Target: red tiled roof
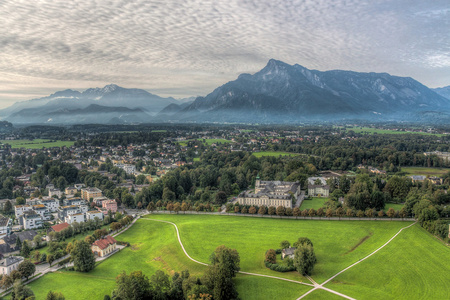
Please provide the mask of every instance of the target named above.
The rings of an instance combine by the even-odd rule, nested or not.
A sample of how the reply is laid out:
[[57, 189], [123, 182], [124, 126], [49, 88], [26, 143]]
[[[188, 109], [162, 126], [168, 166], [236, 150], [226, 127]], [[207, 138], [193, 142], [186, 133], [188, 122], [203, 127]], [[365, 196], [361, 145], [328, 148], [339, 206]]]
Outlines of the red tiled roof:
[[59, 232], [68, 227], [69, 227], [69, 224], [65, 222], [63, 223], [61, 223], [50, 227], [56, 232]]
[[108, 235], [106, 238], [99, 240], [96, 241], [92, 244], [97, 246], [102, 250], [108, 247], [109, 245], [117, 243], [117, 241], [112, 237]]

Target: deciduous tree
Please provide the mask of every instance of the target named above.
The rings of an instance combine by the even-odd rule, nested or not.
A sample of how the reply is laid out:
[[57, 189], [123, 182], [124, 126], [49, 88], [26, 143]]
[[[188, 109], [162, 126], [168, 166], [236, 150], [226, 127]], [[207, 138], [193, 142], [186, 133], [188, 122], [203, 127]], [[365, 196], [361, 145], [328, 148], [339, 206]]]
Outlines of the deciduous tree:
[[83, 272], [87, 272], [91, 270], [95, 267], [95, 258], [94, 254], [91, 249], [89, 244], [82, 240], [83, 241], [76, 241], [73, 249], [71, 253], [71, 256], [73, 260], [75, 269], [78, 271]]

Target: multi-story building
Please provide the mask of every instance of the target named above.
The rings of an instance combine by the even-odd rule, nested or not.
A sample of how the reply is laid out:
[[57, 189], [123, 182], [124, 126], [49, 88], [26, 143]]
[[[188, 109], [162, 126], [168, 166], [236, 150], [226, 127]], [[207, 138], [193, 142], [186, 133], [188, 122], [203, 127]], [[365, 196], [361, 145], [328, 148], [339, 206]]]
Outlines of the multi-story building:
[[15, 216], [17, 220], [20, 216], [22, 216], [25, 211], [33, 210], [31, 205], [16, 205], [15, 208]]
[[292, 208], [293, 201], [296, 201], [300, 194], [300, 182], [268, 181], [261, 181], [258, 176], [255, 183], [255, 192], [242, 192], [237, 198], [237, 200], [240, 205], [271, 206], [276, 206], [274, 207], [282, 206], [286, 208]]
[[87, 211], [86, 214], [86, 220], [94, 220], [96, 217], [100, 219], [101, 220], [103, 220], [103, 213], [101, 211], [97, 211], [93, 210], [95, 211]]
[[68, 215], [65, 219], [65, 221], [69, 224], [71, 224], [75, 222], [82, 223], [80, 222], [85, 222], [85, 217], [84, 213], [76, 213], [78, 214], [74, 214]]
[[40, 228], [43, 226], [43, 222], [44, 222], [41, 216], [32, 210], [31, 210], [24, 212], [24, 213], [19, 219], [20, 226], [21, 225], [23, 225], [24, 229], [28, 230], [29, 229], [33, 229]]
[[108, 198], [104, 197], [97, 197], [93, 199], [93, 203], [94, 202], [96, 206], [100, 206], [100, 207], [102, 206], [102, 202], [106, 200], [108, 200]]
[[56, 197], [60, 198], [63, 194], [63, 192], [58, 189], [52, 188], [54, 189], [49, 189], [48, 191], [49, 197]]
[[57, 212], [57, 211], [59, 207], [59, 201], [55, 199], [51, 198], [49, 199], [44, 199], [40, 200], [40, 204], [42, 204], [46, 206], [50, 212]]
[[326, 181], [324, 177], [309, 177], [308, 180], [308, 194], [309, 196], [318, 197], [329, 197], [329, 192], [330, 188], [326, 183]]
[[105, 200], [107, 201], [102, 201], [102, 208], [103, 208], [107, 211], [111, 211], [112, 213], [116, 213], [117, 211], [117, 202], [114, 200]]
[[93, 187], [95, 188], [85, 188], [81, 189], [82, 197], [83, 199], [88, 200], [91, 198], [102, 197], [102, 192], [100, 189]]
[[72, 198], [68, 199], [64, 199], [63, 204], [64, 202], [64, 206], [79, 205], [85, 205], [86, 203], [86, 201], [80, 198]]
[[4, 235], [8, 235], [11, 233], [12, 221], [11, 219], [2, 215], [0, 215], [0, 237], [3, 237]]
[[42, 219], [46, 221], [51, 219], [51, 213], [49, 209], [43, 204], [36, 204], [38, 205], [33, 205], [32, 207], [35, 212], [42, 217]]
[[68, 187], [66, 188], [65, 189], [65, 193], [66, 197], [68, 195], [73, 195], [79, 191], [74, 187]]
[[73, 214], [77, 214], [81, 213], [81, 208], [80, 210], [79, 206], [73, 205], [69, 205], [71, 206], [62, 206], [58, 208], [58, 218], [62, 221], [64, 221], [66, 217]]

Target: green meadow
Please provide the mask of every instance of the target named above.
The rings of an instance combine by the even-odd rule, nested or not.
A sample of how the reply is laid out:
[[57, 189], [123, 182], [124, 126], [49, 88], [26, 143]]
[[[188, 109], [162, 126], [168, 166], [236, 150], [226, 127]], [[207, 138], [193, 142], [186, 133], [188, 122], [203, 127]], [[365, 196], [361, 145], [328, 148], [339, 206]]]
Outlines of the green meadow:
[[0, 143], [4, 145], [7, 144], [11, 145], [11, 148], [17, 148], [36, 149], [40, 149], [44, 147], [48, 148], [55, 147], [65, 147], [63, 146], [69, 147], [73, 145], [75, 143], [72, 141], [55, 141], [43, 139], [35, 139], [33, 140], [0, 140]]
[[450, 170], [449, 168], [438, 168], [418, 167], [401, 167], [401, 171], [406, 173], [410, 175], [423, 175], [428, 176], [426, 175], [435, 176], [441, 176], [449, 172]]
[[[49, 290], [61, 291], [67, 299], [103, 299], [103, 295], [110, 294], [115, 284], [115, 277], [123, 270], [128, 271], [141, 270], [150, 277], [156, 270], [161, 269], [171, 275], [176, 271], [189, 270], [191, 274], [201, 275], [207, 267], [191, 262], [182, 251], [177, 239], [175, 227], [170, 224], [157, 221], [162, 220], [173, 222], [178, 226], [181, 238], [186, 250], [192, 258], [207, 263], [210, 255], [216, 247], [223, 244], [236, 249], [240, 253], [242, 271], [275, 276], [310, 283], [307, 279], [295, 272], [281, 273], [266, 269], [263, 262], [266, 249], [277, 249], [281, 240], [288, 240], [292, 243], [299, 237], [306, 236], [312, 240], [318, 261], [311, 275], [319, 284], [353, 263], [366, 256], [385, 243], [402, 228], [411, 222], [301, 220], [269, 218], [252, 218], [232, 216], [202, 215], [156, 215], [148, 215], [135, 223], [132, 228], [117, 237], [119, 241], [129, 241], [131, 245], [100, 264], [93, 270], [87, 274], [65, 271], [61, 271], [46, 275], [30, 284], [38, 299], [43, 299]], [[450, 271], [448, 265], [444, 266], [450, 257], [449, 249], [416, 225], [405, 230], [390, 244], [367, 260], [340, 275], [325, 286], [358, 299], [382, 298], [388, 293], [397, 290], [390, 299], [414, 299], [420, 289], [425, 289], [427, 299], [437, 299], [450, 291], [449, 285], [444, 283]], [[239, 274], [235, 280], [241, 299], [296, 299], [312, 288], [301, 284], [269, 278]], [[304, 299], [334, 299], [340, 297], [322, 290], [316, 290]], [[377, 285], [382, 285], [386, 291], [376, 291]], [[433, 271], [437, 273], [428, 278], [428, 273]], [[414, 283], [418, 286], [412, 289], [408, 286]], [[434, 295], [433, 290], [439, 288], [441, 290]], [[396, 280], [397, 270], [401, 273]]]
[[349, 130], [356, 132], [354, 133], [371, 134], [409, 134], [428, 135], [443, 136], [443, 134], [432, 133], [422, 132], [405, 131], [401, 131], [389, 129], [383, 129], [368, 127], [348, 127], [342, 130], [344, 130], [351, 131]]
[[450, 248], [439, 241], [418, 225], [405, 230], [383, 249], [362, 263], [341, 274], [325, 286], [354, 298], [361, 299], [450, 299], [450, 291]]

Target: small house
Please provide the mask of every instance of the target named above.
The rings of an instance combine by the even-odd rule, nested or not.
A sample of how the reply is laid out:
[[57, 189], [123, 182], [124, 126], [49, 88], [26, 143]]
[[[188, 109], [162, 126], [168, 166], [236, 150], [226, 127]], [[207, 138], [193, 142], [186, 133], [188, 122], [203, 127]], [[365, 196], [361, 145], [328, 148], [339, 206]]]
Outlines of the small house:
[[287, 257], [293, 259], [294, 257], [294, 253], [296, 249], [295, 247], [288, 247], [290, 248], [283, 249], [281, 254], [281, 258], [284, 259], [286, 258], [284, 257]]
[[93, 243], [91, 247], [92, 250], [94, 254], [100, 257], [102, 257], [111, 253], [115, 251], [117, 247], [117, 242], [112, 236], [108, 235], [103, 239], [98, 240]]

